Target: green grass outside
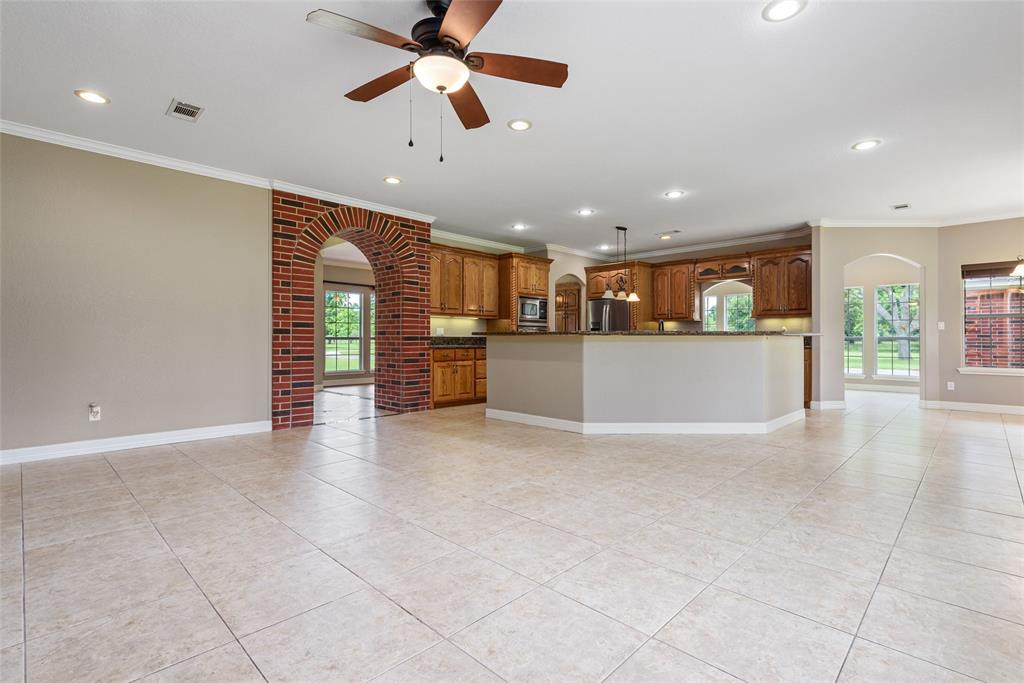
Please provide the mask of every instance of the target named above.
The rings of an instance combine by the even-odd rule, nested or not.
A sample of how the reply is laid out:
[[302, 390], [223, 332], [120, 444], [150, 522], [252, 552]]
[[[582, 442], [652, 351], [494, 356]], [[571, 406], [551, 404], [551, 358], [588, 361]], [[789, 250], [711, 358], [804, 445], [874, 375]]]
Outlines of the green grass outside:
[[[356, 371], [360, 370], [360, 342], [355, 342], [342, 341], [325, 343], [325, 373], [335, 372]], [[375, 345], [372, 341], [370, 345], [371, 363], [371, 369], [375, 364]]]
[[[877, 344], [876, 357], [876, 374], [899, 376], [915, 376], [919, 373], [920, 365], [920, 349], [919, 342], [911, 343], [911, 357], [902, 359], [898, 357], [898, 342], [886, 341]], [[863, 342], [848, 342], [844, 365], [847, 374], [860, 374], [863, 370]]]

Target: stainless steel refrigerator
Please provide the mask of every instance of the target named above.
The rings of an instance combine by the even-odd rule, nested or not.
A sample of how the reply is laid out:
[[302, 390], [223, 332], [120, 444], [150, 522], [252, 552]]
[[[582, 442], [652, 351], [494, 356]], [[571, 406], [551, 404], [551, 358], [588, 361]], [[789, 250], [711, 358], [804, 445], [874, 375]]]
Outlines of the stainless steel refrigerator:
[[611, 299], [599, 299], [588, 302], [589, 324], [590, 331], [628, 331], [630, 327], [629, 302]]

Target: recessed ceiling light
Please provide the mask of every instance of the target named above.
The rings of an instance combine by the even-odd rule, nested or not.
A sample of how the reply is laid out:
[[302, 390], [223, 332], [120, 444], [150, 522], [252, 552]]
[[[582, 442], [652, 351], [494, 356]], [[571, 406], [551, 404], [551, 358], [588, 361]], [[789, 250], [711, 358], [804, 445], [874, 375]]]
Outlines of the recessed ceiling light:
[[804, 8], [806, 4], [806, 0], [774, 0], [765, 6], [762, 12], [762, 16], [766, 21], [773, 22], [779, 22], [784, 21], [793, 17], [800, 13]]
[[685, 193], [681, 190], [672, 190], [664, 193], [664, 197], [671, 199], [676, 199], [682, 197]]
[[680, 233], [680, 230], [676, 229], [656, 234], [660, 240], [667, 240], [671, 239], [673, 235]]
[[600, 250], [605, 251], [609, 250], [610, 249], [610, 245], [606, 244], [601, 244], [599, 247]]
[[588, 208], [581, 208], [576, 211], [576, 213], [581, 216], [590, 216], [594, 214], [595, 210]]
[[385, 183], [390, 184], [399, 184], [403, 181], [399, 177], [393, 176], [387, 176], [383, 178]]
[[867, 139], [856, 142], [851, 148], [856, 151], [865, 151], [873, 149], [880, 145], [881, 141], [877, 139]]
[[670, 240], [672, 236], [671, 234], [663, 234], [659, 235], [659, 239], [664, 240]]
[[110, 99], [100, 94], [93, 91], [79, 89], [74, 91], [74, 94], [78, 97], [88, 102], [95, 104], [106, 104], [110, 102]]
[[507, 126], [514, 131], [525, 131], [531, 128], [533, 124], [529, 121], [524, 119], [517, 119], [508, 121]]
[[512, 226], [513, 230], [521, 231], [526, 230], [528, 226], [525, 224], [521, 223], [517, 223]]

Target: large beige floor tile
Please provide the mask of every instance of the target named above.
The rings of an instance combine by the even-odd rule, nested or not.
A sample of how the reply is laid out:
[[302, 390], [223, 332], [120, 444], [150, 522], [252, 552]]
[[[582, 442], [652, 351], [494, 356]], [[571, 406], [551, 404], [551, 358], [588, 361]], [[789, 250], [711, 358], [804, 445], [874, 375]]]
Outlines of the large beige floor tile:
[[99, 619], [46, 637], [27, 641], [27, 668], [29, 681], [63, 683], [73, 680], [85, 680], [99, 682], [132, 680], [232, 641], [231, 634], [201, 593], [193, 587], [160, 600], [136, 606], [112, 616]]
[[235, 534], [213, 539], [197, 538], [194, 543], [174, 550], [192, 576], [202, 584], [265, 564], [308, 553], [316, 548], [280, 523], [270, 526], [242, 529]]
[[707, 585], [690, 577], [614, 550], [605, 550], [552, 580], [548, 587], [634, 628], [651, 636]]
[[94, 570], [105, 568], [115, 570], [135, 560], [156, 555], [171, 556], [171, 551], [153, 525], [146, 525], [78, 539], [64, 543], [50, 545], [30, 550], [25, 554], [26, 579], [30, 582], [61, 580], [70, 580]]
[[791, 519], [785, 519], [761, 538], [755, 548], [864, 579], [876, 580], [881, 574], [890, 551], [890, 545], [851, 536], [813, 525], [800, 523]]
[[149, 683], [259, 683], [265, 680], [236, 641], [175, 664], [140, 680]]
[[367, 533], [345, 539], [337, 543], [321, 546], [325, 552], [361, 578], [375, 585], [385, 580], [399, 575], [457, 550], [457, 546], [429, 532], [407, 523], [390, 529]]
[[322, 606], [244, 638], [242, 644], [269, 681], [308, 683], [319, 681], [365, 681], [428, 648], [441, 640], [439, 636], [381, 595], [370, 588]]
[[947, 505], [930, 503], [916, 500], [908, 516], [909, 521], [921, 522], [963, 531], [1024, 543], [1024, 518]]
[[134, 502], [130, 502], [91, 511], [87, 514], [75, 513], [25, 521], [25, 546], [26, 550], [130, 528], [151, 525], [150, 521], [141, 507]]
[[507, 681], [587, 681], [600, 680], [612, 671], [645, 641], [642, 634], [541, 586], [454, 636], [453, 642]]
[[19, 644], [0, 650], [0, 680], [4, 683], [23, 683], [24, 679], [24, 644]]
[[933, 525], [908, 521], [904, 526], [896, 547], [971, 564], [1024, 577], [1024, 544]]
[[467, 498], [452, 504], [410, 516], [410, 521], [454, 543], [465, 546], [469, 546], [527, 521], [525, 518], [489, 504]]
[[716, 668], [662, 642], [651, 639], [605, 680], [609, 683], [736, 683], [740, 680]]
[[683, 573], [702, 581], [710, 582], [741, 556], [745, 549], [742, 545], [663, 522], [657, 522], [617, 542], [614, 548], [657, 565]]
[[656, 635], [658, 639], [747, 681], [831, 681], [838, 673], [853, 636], [725, 590], [709, 587]]
[[538, 582], [544, 582], [599, 552], [602, 546], [559, 530], [536, 522], [528, 522], [493, 536], [470, 547], [475, 552]]
[[895, 542], [903, 521], [903, 517], [871, 510], [841, 505], [833, 505], [826, 503], [799, 505], [785, 519], [801, 524], [817, 526], [855, 537], [884, 544], [891, 544]]
[[195, 514], [156, 521], [155, 526], [170, 547], [176, 550], [213, 541], [220, 538], [252, 530], [277, 525], [277, 520], [252, 503], [246, 500], [236, 505], [208, 511], [202, 508]]
[[42, 492], [24, 497], [23, 515], [26, 520], [35, 520], [49, 517], [83, 513], [92, 510], [126, 504], [132, 504], [134, 500], [129, 490], [120, 483], [114, 485], [84, 490], [76, 490], [48, 495]]
[[322, 547], [368, 533], [377, 533], [395, 530], [404, 526], [405, 522], [399, 517], [362, 501], [357, 501], [347, 505], [292, 514], [288, 514], [280, 519], [296, 532], [317, 546]]
[[943, 485], [925, 479], [917, 493], [916, 499], [925, 502], [962, 507], [1015, 516], [1024, 516], [1024, 504], [1019, 494], [1013, 495], [1003, 495]]
[[263, 564], [224, 576], [212, 581], [200, 581], [200, 586], [236, 636], [243, 636], [365, 588], [366, 584], [332, 559], [318, 550], [275, 562]]
[[446, 637], [467, 626], [478, 619], [519, 597], [535, 587], [535, 583], [495, 563], [463, 550], [458, 551], [435, 560], [401, 575], [379, 583], [378, 588], [403, 608]]
[[895, 548], [881, 580], [882, 584], [1018, 623], [1024, 625], [1024, 577], [1018, 576], [900, 548]]
[[374, 683], [500, 683], [501, 679], [467, 654], [447, 642], [442, 642], [374, 679]]
[[890, 683], [969, 683], [973, 679], [925, 661], [865, 640], [857, 638], [853, 645], [836, 683], [877, 683], [883, 681]]
[[96, 568], [78, 575], [64, 575], [51, 580], [27, 581], [25, 588], [25, 608], [28, 637], [34, 638], [102, 617], [106, 617], [144, 603], [155, 601], [167, 596], [194, 587], [192, 579], [173, 555], [166, 553], [137, 559], [116, 565]]
[[1021, 662], [1024, 655], [1024, 627], [1006, 621], [885, 586], [879, 586], [873, 598], [859, 632], [860, 637], [985, 681], [1010, 683], [1020, 680]]
[[0, 596], [0, 648], [6, 648], [25, 641], [25, 630], [23, 616], [23, 596], [20, 586], [19, 588]]

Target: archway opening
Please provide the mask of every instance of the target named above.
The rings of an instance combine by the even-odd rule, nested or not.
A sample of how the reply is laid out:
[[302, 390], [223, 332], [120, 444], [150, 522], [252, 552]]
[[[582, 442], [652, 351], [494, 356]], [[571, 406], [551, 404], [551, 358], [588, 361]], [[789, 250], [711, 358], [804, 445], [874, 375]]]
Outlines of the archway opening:
[[844, 265], [843, 300], [844, 337], [843, 354], [844, 391], [880, 391], [900, 393], [920, 394], [926, 356], [923, 351], [922, 322], [923, 303], [925, 298], [923, 269], [919, 263], [897, 254], [877, 253], [858, 258]]
[[314, 393], [316, 381], [317, 261], [322, 248], [336, 237], [353, 246], [366, 259], [372, 271], [374, 286], [373, 363], [374, 395], [374, 405], [381, 410], [402, 413], [429, 408], [430, 374], [428, 354], [429, 330], [429, 225], [418, 221], [275, 190], [273, 197], [273, 258], [272, 413], [274, 429], [312, 425], [314, 421]]

